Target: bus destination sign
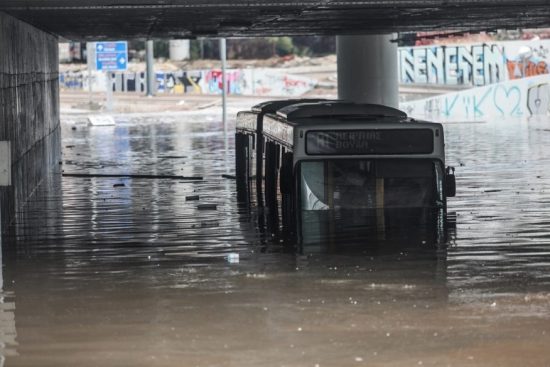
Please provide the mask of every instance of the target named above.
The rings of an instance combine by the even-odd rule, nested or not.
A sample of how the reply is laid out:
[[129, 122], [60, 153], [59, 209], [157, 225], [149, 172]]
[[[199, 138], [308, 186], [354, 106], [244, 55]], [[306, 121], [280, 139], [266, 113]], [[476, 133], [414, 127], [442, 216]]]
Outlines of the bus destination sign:
[[373, 154], [387, 155], [402, 154], [432, 154], [434, 147], [434, 135], [431, 129], [379, 129], [375, 130], [339, 130], [309, 131], [306, 135], [306, 153], [310, 155], [350, 155]]

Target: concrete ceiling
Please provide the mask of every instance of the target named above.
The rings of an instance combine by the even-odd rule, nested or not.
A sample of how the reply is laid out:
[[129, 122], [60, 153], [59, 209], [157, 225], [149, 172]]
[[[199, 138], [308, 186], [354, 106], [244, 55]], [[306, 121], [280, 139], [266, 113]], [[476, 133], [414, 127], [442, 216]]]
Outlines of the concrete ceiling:
[[465, 30], [476, 31], [501, 29], [550, 27], [550, 0], [358, 0], [324, 0], [320, 1], [304, 0], [257, 0], [253, 1], [233, 0], [0, 0], [0, 10], [50, 32], [74, 40], [94, 39], [165, 38], [180, 38], [229, 36], [306, 35], [364, 34], [412, 31]]

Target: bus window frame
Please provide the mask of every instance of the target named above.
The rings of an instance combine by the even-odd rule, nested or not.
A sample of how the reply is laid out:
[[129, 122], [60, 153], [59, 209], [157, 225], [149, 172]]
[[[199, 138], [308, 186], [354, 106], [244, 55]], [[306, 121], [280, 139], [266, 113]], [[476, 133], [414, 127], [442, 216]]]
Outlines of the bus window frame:
[[[394, 129], [384, 128], [358, 129], [313, 129], [305, 131], [304, 142], [304, 153], [308, 156], [318, 157], [339, 156], [378, 156], [382, 155], [389, 156], [414, 155], [428, 155], [433, 154], [436, 150], [436, 143], [435, 145], [436, 135], [435, 128], [422, 126], [414, 128], [409, 127], [405, 128], [392, 128]], [[382, 131], [410, 131], [413, 130], [419, 130], [430, 131], [432, 135], [431, 144], [431, 151], [416, 152], [412, 153], [411, 152], [381, 153], [373, 153], [365, 152], [351, 153], [347, 152], [341, 153], [310, 153], [308, 150], [308, 135], [315, 133], [327, 133], [334, 132], [338, 133], [343, 132]]]
[[[235, 174], [237, 178], [237, 189], [243, 194], [242, 189], [246, 191], [241, 198], [249, 202], [253, 193], [252, 182], [256, 180], [257, 174], [256, 162], [253, 160], [257, 159], [256, 149], [257, 145], [257, 135], [252, 131], [238, 129], [235, 134], [235, 152], [236, 170]], [[243, 169], [243, 173], [239, 171]], [[245, 187], [242, 187], [243, 183]]]

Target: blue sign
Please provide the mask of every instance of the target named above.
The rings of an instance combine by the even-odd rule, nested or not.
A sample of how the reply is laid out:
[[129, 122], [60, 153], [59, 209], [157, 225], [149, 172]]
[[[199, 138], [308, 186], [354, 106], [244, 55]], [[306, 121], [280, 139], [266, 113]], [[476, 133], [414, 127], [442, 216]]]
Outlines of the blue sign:
[[126, 41], [119, 41], [115, 42], [100, 42], [96, 43], [96, 69], [99, 71], [123, 71], [127, 70], [128, 56], [128, 47]]

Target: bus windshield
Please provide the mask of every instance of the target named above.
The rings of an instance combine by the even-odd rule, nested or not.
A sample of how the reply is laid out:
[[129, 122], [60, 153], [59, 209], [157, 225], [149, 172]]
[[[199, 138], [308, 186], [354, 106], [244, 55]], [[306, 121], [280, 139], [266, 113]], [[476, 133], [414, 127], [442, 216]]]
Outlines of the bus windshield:
[[305, 161], [300, 163], [301, 209], [305, 211], [360, 209], [384, 209], [440, 207], [443, 205], [442, 180], [443, 174], [440, 162], [429, 159], [384, 159], [372, 160], [358, 159], [328, 159], [330, 160]]

